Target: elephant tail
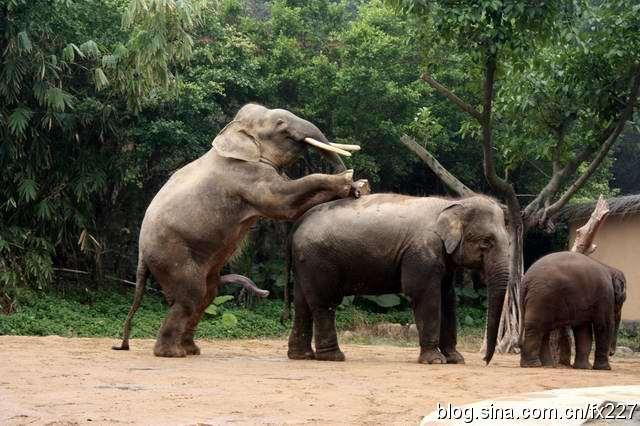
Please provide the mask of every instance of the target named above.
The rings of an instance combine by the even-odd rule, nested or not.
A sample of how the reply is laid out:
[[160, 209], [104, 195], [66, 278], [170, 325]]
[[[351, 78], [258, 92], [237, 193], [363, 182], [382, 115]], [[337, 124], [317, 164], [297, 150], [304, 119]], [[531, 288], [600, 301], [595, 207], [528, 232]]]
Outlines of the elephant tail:
[[284, 304], [283, 311], [281, 315], [281, 323], [285, 324], [284, 323], [290, 320], [291, 316], [291, 302], [292, 298], [290, 293], [291, 293], [292, 284], [291, 275], [292, 253], [292, 239], [295, 228], [290, 230], [289, 234], [286, 239], [285, 258], [285, 272], [284, 295]]
[[241, 275], [235, 274], [228, 274], [220, 277], [220, 285], [233, 284], [239, 284], [248, 291], [253, 293], [259, 297], [264, 298], [269, 295], [269, 291], [258, 288], [253, 281], [246, 277]]
[[149, 276], [150, 271], [142, 258], [140, 258], [137, 269], [136, 276], [136, 285], [133, 302], [124, 325], [123, 338], [122, 342], [120, 346], [112, 346], [112, 350], [129, 350], [129, 338], [132, 324], [132, 320], [140, 305], [144, 293], [146, 282]]

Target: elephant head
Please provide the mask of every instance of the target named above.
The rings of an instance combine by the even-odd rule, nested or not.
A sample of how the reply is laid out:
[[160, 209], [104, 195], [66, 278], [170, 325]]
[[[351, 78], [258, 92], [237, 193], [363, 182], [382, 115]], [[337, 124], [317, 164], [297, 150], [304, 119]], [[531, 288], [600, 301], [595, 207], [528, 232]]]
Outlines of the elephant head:
[[269, 109], [263, 106], [255, 104], [247, 104], [240, 109], [233, 120], [217, 135], [212, 144], [216, 151], [222, 156], [239, 160], [253, 162], [262, 161], [279, 168], [290, 164], [301, 155], [307, 147], [314, 145], [333, 166], [336, 172], [344, 171], [345, 167], [338, 154], [350, 156], [350, 152], [360, 148], [356, 145], [347, 145], [330, 143], [322, 132], [313, 124], [284, 109]]
[[610, 346], [610, 356], [614, 355], [617, 347], [617, 336], [621, 320], [621, 316], [622, 306], [626, 299], [626, 279], [623, 272], [615, 268], [609, 267], [610, 271], [614, 297], [614, 305], [615, 327]]
[[436, 232], [443, 241], [444, 249], [454, 264], [480, 271], [487, 286], [488, 299], [487, 318], [487, 347], [485, 361], [489, 364], [495, 349], [500, 318], [510, 274], [509, 261], [509, 241], [506, 229], [503, 211], [497, 202], [488, 197], [482, 196], [473, 196], [451, 202], [439, 215], [436, 224]]

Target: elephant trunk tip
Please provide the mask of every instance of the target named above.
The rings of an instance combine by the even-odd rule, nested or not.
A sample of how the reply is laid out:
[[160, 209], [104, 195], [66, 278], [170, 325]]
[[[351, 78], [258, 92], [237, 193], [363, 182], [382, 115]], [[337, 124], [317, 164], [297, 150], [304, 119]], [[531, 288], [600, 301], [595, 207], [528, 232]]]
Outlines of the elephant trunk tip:
[[128, 342], [124, 342], [119, 346], [115, 346], [115, 345], [110, 348], [113, 350], [129, 350], [129, 346]]

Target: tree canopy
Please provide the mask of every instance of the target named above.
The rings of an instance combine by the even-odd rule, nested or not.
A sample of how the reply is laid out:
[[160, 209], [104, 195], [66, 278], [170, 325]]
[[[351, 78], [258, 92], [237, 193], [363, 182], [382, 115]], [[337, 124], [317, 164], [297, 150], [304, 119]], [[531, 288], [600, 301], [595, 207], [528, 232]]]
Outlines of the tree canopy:
[[[375, 190], [425, 195], [452, 191], [399, 141], [403, 134], [412, 136], [457, 178], [472, 189], [504, 197], [506, 184], [525, 213], [528, 227], [547, 226], [552, 215], [546, 210], [565, 195], [586, 198], [617, 193], [616, 160], [611, 147], [632, 117], [625, 115], [640, 61], [640, 5], [631, 1], [534, 2], [526, 7], [522, 2], [499, 0], [468, 2], [353, 0], [216, 0], [1, 0], [0, 15], [0, 290], [9, 297], [21, 285], [44, 287], [54, 281], [54, 268], [65, 267], [119, 276], [132, 275], [136, 259], [137, 232], [148, 202], [173, 171], [207, 151], [213, 138], [245, 102], [257, 102], [287, 109], [315, 123], [335, 142], [360, 144], [364, 149], [347, 161], [358, 177], [369, 178]], [[282, 229], [265, 221], [254, 234], [253, 244], [234, 268], [251, 268], [267, 286], [279, 284]], [[490, 144], [486, 143], [486, 123], [491, 123]], [[489, 179], [484, 175], [490, 152]], [[583, 175], [584, 183], [571, 187]]]

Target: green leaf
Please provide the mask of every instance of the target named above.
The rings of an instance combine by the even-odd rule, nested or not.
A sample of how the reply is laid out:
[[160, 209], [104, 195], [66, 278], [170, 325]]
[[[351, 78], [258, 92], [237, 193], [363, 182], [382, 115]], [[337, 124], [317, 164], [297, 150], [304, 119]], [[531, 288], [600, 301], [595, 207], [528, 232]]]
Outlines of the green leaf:
[[100, 57], [100, 52], [98, 47], [96, 43], [92, 40], [88, 40], [88, 41], [80, 45], [80, 51], [90, 58], [95, 58], [93, 59]]
[[474, 321], [472, 317], [468, 315], [467, 314], [464, 318], [464, 324], [468, 326], [473, 326], [475, 322]]
[[210, 315], [214, 316], [218, 314], [218, 308], [215, 304], [211, 304], [205, 309], [205, 313]]
[[401, 301], [400, 297], [395, 294], [384, 294], [386, 295], [368, 296], [363, 296], [363, 298], [372, 301], [381, 307], [388, 308], [400, 305]]
[[96, 68], [94, 71], [94, 78], [96, 86], [97, 89], [100, 90], [105, 87], [109, 84], [109, 82], [107, 78], [102, 69], [103, 68]]
[[29, 121], [32, 115], [32, 111], [26, 108], [22, 107], [18, 107], [13, 111], [9, 117], [9, 128], [12, 134], [16, 136], [23, 136], [26, 129]]
[[221, 295], [223, 296], [219, 296], [214, 299], [213, 304], [217, 306], [220, 306], [225, 303], [234, 299], [234, 296], [230, 295]]
[[63, 112], [65, 108], [72, 105], [73, 96], [61, 89], [57, 87], [51, 87], [47, 89], [44, 98], [45, 104], [51, 109], [55, 111]]
[[224, 312], [226, 313], [223, 313], [221, 321], [224, 327], [228, 328], [232, 328], [238, 325], [238, 321], [237, 317], [234, 314], [229, 312]]
[[27, 32], [26, 31], [22, 31], [17, 35], [18, 37], [18, 45], [21, 51], [28, 52], [32, 51], [32, 44], [29, 37]]
[[18, 192], [24, 200], [28, 202], [36, 199], [38, 190], [38, 184], [33, 180], [28, 178], [22, 180], [18, 185]]
[[459, 294], [464, 297], [471, 299], [475, 299], [479, 297], [478, 293], [472, 288], [468, 287], [464, 287], [459, 290]]
[[78, 46], [73, 43], [69, 43], [63, 50], [62, 55], [63, 60], [67, 61], [68, 62], [74, 62], [76, 54], [81, 58], [85, 57], [84, 53], [80, 50]]

